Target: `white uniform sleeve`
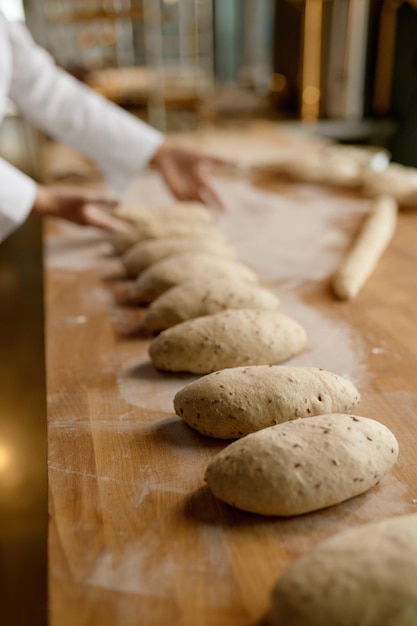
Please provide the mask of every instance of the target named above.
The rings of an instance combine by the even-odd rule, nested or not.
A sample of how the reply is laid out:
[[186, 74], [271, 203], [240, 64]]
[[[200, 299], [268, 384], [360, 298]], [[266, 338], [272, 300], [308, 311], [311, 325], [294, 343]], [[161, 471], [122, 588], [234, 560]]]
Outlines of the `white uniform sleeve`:
[[9, 96], [26, 119], [51, 136], [69, 145], [94, 161], [103, 172], [116, 193], [122, 193], [151, 158], [163, 140], [163, 135], [154, 129], [103, 98], [57, 67], [48, 53], [34, 43], [25, 27], [14, 22], [8, 28], [12, 57], [12, 70]]
[[32, 179], [14, 167], [4, 160], [0, 158], [0, 242], [4, 240], [10, 234], [25, 220], [30, 212], [33, 205], [36, 193], [36, 184]]

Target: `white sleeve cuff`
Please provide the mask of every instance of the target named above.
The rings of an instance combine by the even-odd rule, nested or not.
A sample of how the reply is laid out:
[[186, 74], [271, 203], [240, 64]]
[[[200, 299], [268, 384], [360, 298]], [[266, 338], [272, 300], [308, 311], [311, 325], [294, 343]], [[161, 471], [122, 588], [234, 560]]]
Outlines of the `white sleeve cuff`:
[[36, 185], [35, 181], [14, 167], [4, 160], [0, 158], [0, 242], [4, 240], [10, 234], [25, 221], [32, 209], [36, 195]]

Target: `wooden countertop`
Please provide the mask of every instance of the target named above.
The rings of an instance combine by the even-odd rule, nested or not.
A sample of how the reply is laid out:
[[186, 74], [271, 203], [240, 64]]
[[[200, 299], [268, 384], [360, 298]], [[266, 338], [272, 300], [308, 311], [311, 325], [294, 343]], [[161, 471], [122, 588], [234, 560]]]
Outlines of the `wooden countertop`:
[[[401, 212], [395, 238], [357, 299], [349, 303], [336, 302], [327, 284], [369, 205], [369, 201], [330, 189], [269, 181], [260, 186], [243, 179], [217, 178], [216, 184], [228, 203], [228, 213], [217, 222], [237, 249], [241, 260], [256, 268], [264, 283], [281, 296], [281, 310], [303, 323], [309, 335], [308, 349], [290, 363], [322, 367], [350, 377], [363, 395], [355, 413], [380, 420], [392, 429], [400, 444], [400, 459], [394, 470], [367, 494], [323, 511], [291, 519], [266, 518], [234, 510], [213, 498], [202, 479], [209, 459], [226, 444], [198, 435], [173, 415], [172, 397], [191, 378], [156, 373], [147, 359], [148, 338], [141, 330], [142, 309], [123, 306], [126, 284], [119, 260], [111, 255], [109, 243], [98, 233], [62, 224], [49, 229], [46, 240], [47, 390], [48, 394], [50, 522], [49, 535], [50, 626], [254, 626], [267, 611], [271, 587], [284, 566], [328, 536], [351, 525], [417, 511], [417, 245], [417, 212]], [[146, 173], [128, 194], [126, 201], [157, 201], [168, 198], [155, 174]]]

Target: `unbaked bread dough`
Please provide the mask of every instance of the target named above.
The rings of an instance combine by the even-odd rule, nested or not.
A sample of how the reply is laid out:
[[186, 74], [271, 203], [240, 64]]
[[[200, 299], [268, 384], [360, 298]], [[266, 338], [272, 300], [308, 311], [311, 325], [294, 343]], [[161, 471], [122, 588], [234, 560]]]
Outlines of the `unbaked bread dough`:
[[417, 619], [417, 515], [413, 514], [386, 519], [343, 531], [325, 541], [287, 567], [275, 586], [272, 595], [271, 609], [266, 623], [270, 626], [416, 626]]
[[392, 432], [378, 421], [348, 414], [330, 414], [294, 420], [258, 431], [232, 443], [214, 457], [207, 467], [205, 478], [213, 494], [221, 500], [242, 510], [263, 515], [290, 516], [306, 513], [334, 505], [363, 493], [377, 484], [396, 462], [398, 453], [398, 444]]
[[170, 256], [151, 265], [138, 276], [129, 296], [130, 301], [144, 304], [148, 304], [170, 288], [187, 280], [194, 279], [205, 281], [208, 276], [225, 278], [231, 282], [238, 280], [243, 280], [253, 284], [258, 282], [257, 274], [247, 266], [237, 261], [225, 259], [206, 253], [194, 253], [190, 252]]
[[266, 366], [261, 365], [225, 369], [205, 376], [187, 385], [176, 393], [174, 400], [175, 412], [190, 426], [205, 435], [222, 439], [239, 438], [253, 432], [287, 421], [299, 418], [331, 413], [345, 413], [352, 410], [359, 401], [360, 395], [356, 387], [348, 380], [331, 372], [319, 368], [292, 366]]
[[203, 280], [200, 278], [187, 281], [169, 289], [152, 302], [147, 311], [144, 322], [148, 329], [155, 332], [166, 329], [186, 320], [211, 314], [228, 309], [242, 309], [246, 308], [263, 309], [277, 309], [280, 300], [269, 290], [254, 284], [250, 284], [246, 281], [224, 277], [207, 277]]
[[230, 244], [226, 243], [225, 238], [222, 232], [213, 228], [206, 228], [203, 234], [201, 232], [193, 236], [185, 237], [171, 237], [156, 239], [151, 239], [139, 242], [130, 247], [125, 253], [122, 258], [122, 262], [126, 271], [129, 276], [137, 276], [145, 269], [154, 263], [162, 259], [175, 254], [189, 252], [202, 252], [230, 259], [236, 259], [237, 255], [235, 250]]
[[187, 236], [198, 234], [202, 235], [208, 229], [212, 228], [210, 225], [213, 220], [212, 214], [203, 204], [189, 202], [191, 203], [175, 203], [164, 205], [120, 206], [115, 212], [116, 216], [132, 224], [133, 228], [132, 235], [116, 235], [111, 239], [114, 251], [118, 254], [123, 253], [136, 242], [152, 239]]
[[389, 196], [381, 196], [375, 200], [371, 213], [365, 222], [351, 249], [349, 250], [333, 278], [332, 285], [335, 294], [341, 299], [352, 299], [356, 296], [376, 266], [380, 258], [393, 236], [395, 231], [397, 219], [397, 205], [394, 199]]
[[363, 192], [369, 196], [376, 197], [383, 195], [388, 195], [394, 198], [401, 207], [417, 208], [417, 168], [405, 166], [397, 163], [391, 163], [382, 171], [367, 170], [364, 176], [363, 188]]
[[306, 345], [306, 333], [303, 327], [295, 320], [277, 311], [248, 309], [229, 310], [183, 322], [164, 331], [152, 341], [149, 351], [152, 362], [157, 369], [176, 372], [189, 372], [197, 374], [206, 374], [217, 370], [244, 365], [279, 363], [299, 352]]
[[362, 177], [361, 168], [357, 161], [345, 154], [334, 151], [328, 153], [326, 150], [314, 152], [307, 152], [302, 155], [298, 155], [290, 161], [285, 164], [284, 173], [291, 178], [297, 181], [308, 183], [323, 184], [345, 187], [359, 187], [362, 183]]

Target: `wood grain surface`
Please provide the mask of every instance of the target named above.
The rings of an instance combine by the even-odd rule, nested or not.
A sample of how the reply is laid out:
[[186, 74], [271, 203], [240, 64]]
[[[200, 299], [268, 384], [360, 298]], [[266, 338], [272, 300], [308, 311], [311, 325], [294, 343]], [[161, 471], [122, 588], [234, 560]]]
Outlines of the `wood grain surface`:
[[[263, 620], [268, 607], [271, 588], [284, 566], [332, 534], [356, 524], [417, 511], [417, 245], [417, 212], [401, 212], [395, 237], [358, 297], [350, 302], [337, 302], [330, 289], [330, 280], [370, 205], [369, 200], [330, 189], [281, 181], [226, 177], [219, 174], [214, 181], [229, 209], [216, 223], [238, 250], [239, 258], [258, 271], [262, 282], [281, 298], [281, 310], [299, 320], [307, 328], [308, 349], [288, 363], [322, 367], [351, 378], [363, 396], [355, 413], [380, 420], [392, 429], [400, 444], [400, 459], [393, 471], [368, 493], [329, 509], [291, 519], [267, 518], [238, 511], [214, 499], [202, 481], [207, 462], [228, 443], [206, 438], [191, 430], [174, 415], [171, 399], [191, 377], [160, 374], [151, 367], [147, 352], [150, 340], [141, 325], [145, 310], [125, 305], [124, 298], [129, 284], [103, 235], [89, 230], [57, 224], [49, 226], [46, 238], [47, 390], [48, 394], [50, 522], [49, 537], [49, 606], [51, 626], [253, 626]], [[240, 134], [229, 138], [220, 132], [206, 144], [224, 155], [224, 146], [247, 146], [247, 150], [286, 149], [292, 140], [277, 133], [271, 137]], [[125, 202], [155, 202], [170, 198], [155, 174], [147, 172], [129, 192]], [[298, 149], [308, 149], [310, 139], [298, 140]]]

